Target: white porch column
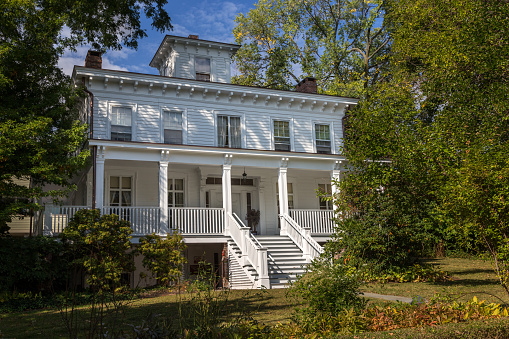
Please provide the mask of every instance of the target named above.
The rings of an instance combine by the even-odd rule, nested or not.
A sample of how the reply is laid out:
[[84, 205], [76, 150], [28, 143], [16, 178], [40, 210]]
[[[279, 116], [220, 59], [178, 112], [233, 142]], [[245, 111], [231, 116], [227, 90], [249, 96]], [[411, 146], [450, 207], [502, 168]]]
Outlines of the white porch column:
[[[287, 177], [287, 166], [288, 158], [282, 158], [281, 165], [278, 171], [278, 180], [279, 200], [279, 204], [280, 214], [287, 215], [289, 210], [288, 205], [288, 200]], [[281, 222], [281, 227], [280, 234], [283, 235], [287, 234], [286, 226], [286, 222]]]
[[104, 189], [105, 177], [104, 173], [105, 155], [105, 146], [98, 146], [97, 150], [96, 163], [96, 179], [95, 186], [96, 184], [95, 203], [95, 208], [100, 210], [101, 215], [102, 214], [102, 210], [104, 206]]
[[[339, 184], [341, 171], [340, 172], [340, 167], [342, 163], [342, 161], [336, 161], [334, 168], [331, 172], [331, 183], [332, 197], [334, 198], [340, 192], [339, 188], [340, 187], [335, 184]], [[338, 210], [335, 204], [334, 205], [334, 210]]]
[[169, 151], [161, 151], [161, 160], [159, 163], [159, 202], [160, 214], [159, 229], [157, 233], [161, 234], [165, 234], [169, 232], [169, 228], [168, 223], [169, 219], [168, 208], [168, 169], [169, 155]]
[[225, 154], [225, 161], [222, 168], [222, 188], [223, 208], [225, 212], [225, 231], [228, 235], [229, 229], [229, 220], [228, 215], [232, 215], [232, 200], [231, 193], [232, 195], [231, 184], [231, 168], [232, 154]]

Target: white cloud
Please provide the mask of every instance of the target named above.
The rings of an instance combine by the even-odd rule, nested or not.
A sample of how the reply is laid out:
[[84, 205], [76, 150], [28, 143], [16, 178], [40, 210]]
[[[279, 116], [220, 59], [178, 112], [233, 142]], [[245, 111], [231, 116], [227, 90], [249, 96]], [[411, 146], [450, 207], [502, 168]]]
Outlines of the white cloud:
[[173, 24], [174, 28], [172, 34], [186, 36], [190, 34], [194, 34], [199, 33], [200, 39], [211, 40], [221, 42], [228, 42], [230, 43], [234, 41], [232, 31], [235, 25], [234, 20], [238, 13], [246, 9], [244, 5], [238, 4], [231, 2], [215, 2], [203, 1], [197, 5], [189, 7], [188, 11], [176, 16]]

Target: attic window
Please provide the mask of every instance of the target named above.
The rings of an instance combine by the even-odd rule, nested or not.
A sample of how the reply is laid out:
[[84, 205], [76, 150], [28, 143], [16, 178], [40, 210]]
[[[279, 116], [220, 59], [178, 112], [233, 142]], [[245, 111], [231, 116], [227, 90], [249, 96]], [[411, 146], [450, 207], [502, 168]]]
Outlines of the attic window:
[[196, 80], [205, 81], [211, 81], [211, 66], [210, 59], [208, 58], [197, 57], [196, 56], [195, 61]]

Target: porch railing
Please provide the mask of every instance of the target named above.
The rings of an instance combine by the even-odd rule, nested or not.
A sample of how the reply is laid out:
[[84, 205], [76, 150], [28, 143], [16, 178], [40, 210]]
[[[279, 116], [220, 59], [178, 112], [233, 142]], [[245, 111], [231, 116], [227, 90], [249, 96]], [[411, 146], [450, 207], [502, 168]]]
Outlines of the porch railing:
[[45, 206], [44, 214], [44, 218], [43, 235], [53, 236], [58, 234], [62, 232], [67, 225], [71, 218], [80, 210], [84, 209], [88, 209], [91, 207], [83, 206], [55, 206], [49, 204]]
[[309, 262], [313, 259], [319, 256], [324, 251], [322, 246], [319, 245], [311, 236], [311, 232], [309, 227], [302, 227], [298, 224], [287, 214], [282, 214], [278, 217], [280, 217], [281, 225], [281, 230], [286, 232], [286, 233], [299, 248], [303, 251], [303, 255], [307, 262]]
[[290, 214], [291, 218], [295, 220], [296, 223], [302, 227], [306, 228], [310, 228], [311, 234], [331, 234], [334, 232], [334, 228], [335, 224], [333, 220], [335, 216], [333, 210], [305, 209], [290, 210]]
[[221, 208], [198, 208], [190, 207], [188, 208], [173, 208], [169, 209], [169, 228], [177, 230], [183, 234], [223, 234], [224, 230], [224, 210]]
[[[230, 235], [241, 251], [241, 256], [240, 261], [241, 265], [251, 264], [256, 271], [258, 278], [256, 287], [261, 287], [270, 288], [270, 283], [268, 271], [267, 248], [262, 247], [262, 246], [251, 233], [249, 227], [245, 226], [239, 217], [234, 213], [231, 215], [227, 215]], [[251, 275], [249, 279], [254, 279]]]
[[144, 235], [154, 233], [159, 233], [160, 229], [160, 211], [159, 207], [130, 207], [108, 206], [102, 208], [102, 214], [115, 214], [119, 216], [119, 218], [130, 222], [133, 230], [133, 235]]

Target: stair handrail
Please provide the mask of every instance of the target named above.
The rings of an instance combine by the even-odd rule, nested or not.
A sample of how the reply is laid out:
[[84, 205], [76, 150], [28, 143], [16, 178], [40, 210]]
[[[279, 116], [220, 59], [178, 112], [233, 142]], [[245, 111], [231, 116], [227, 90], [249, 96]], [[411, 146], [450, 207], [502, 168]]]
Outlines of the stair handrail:
[[270, 289], [270, 283], [268, 271], [267, 248], [263, 247], [251, 233], [249, 227], [245, 226], [239, 217], [234, 213], [231, 214], [228, 214], [228, 217], [231, 222], [230, 230], [230, 234], [233, 240], [239, 248], [241, 252], [241, 264], [246, 265], [247, 263], [251, 264], [258, 274], [259, 279], [258, 281], [259, 287], [263, 286]]
[[[279, 214], [280, 218], [294, 229], [301, 239], [296, 239], [292, 237], [293, 232], [288, 232], [288, 235], [297, 246], [301, 247], [301, 250], [304, 252], [307, 262], [325, 252], [324, 251], [323, 247], [318, 244], [311, 236], [310, 232], [310, 228], [303, 228], [299, 225], [287, 214]], [[309, 249], [314, 250], [315, 253], [310, 253]], [[300, 245], [301, 241], [302, 238], [302, 245]]]

